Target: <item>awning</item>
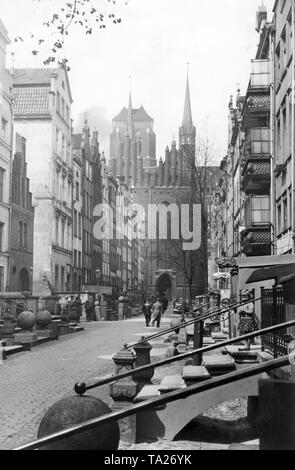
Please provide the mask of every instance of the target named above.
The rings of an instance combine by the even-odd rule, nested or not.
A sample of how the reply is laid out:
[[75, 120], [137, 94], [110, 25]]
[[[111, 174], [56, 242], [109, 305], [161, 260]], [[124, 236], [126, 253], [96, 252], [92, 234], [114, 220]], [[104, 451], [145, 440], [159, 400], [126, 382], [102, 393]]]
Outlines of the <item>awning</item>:
[[247, 284], [273, 279], [276, 281], [276, 284], [282, 284], [291, 281], [295, 279], [295, 263], [290, 264], [286, 264], [267, 267], [254, 271], [250, 276], [246, 282]]

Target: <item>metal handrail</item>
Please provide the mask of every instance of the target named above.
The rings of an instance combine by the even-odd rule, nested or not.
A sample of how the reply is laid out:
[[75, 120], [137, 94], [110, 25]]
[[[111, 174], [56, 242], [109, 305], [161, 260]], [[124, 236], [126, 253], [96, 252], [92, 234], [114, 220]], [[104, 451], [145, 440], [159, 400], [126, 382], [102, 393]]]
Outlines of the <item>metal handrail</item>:
[[137, 342], [124, 345], [125, 349], [130, 349], [136, 346], [144, 343], [147, 341], [158, 338], [175, 331], [175, 329], [182, 329], [188, 326], [204, 321], [213, 317], [227, 313], [230, 313], [233, 309], [242, 307], [251, 303], [254, 303], [262, 299], [260, 298], [250, 300], [246, 302], [234, 304], [228, 307], [218, 307], [214, 312], [206, 313], [198, 317], [182, 323], [176, 327], [172, 327], [161, 332], [148, 336], [147, 337], [143, 336], [141, 340]]
[[36, 440], [28, 444], [17, 447], [13, 450], [30, 450], [37, 449], [47, 444], [52, 443], [64, 438], [69, 437], [84, 431], [96, 428], [97, 426], [109, 423], [138, 413], [149, 409], [154, 408], [182, 399], [225, 385], [233, 383], [236, 381], [252, 377], [268, 371], [293, 364], [295, 358], [294, 354], [275, 359], [250, 367], [246, 368], [218, 377], [210, 379], [199, 384], [190, 386], [184, 389], [170, 392], [159, 397], [136, 404], [129, 408], [119, 411], [109, 413], [101, 417], [92, 419], [42, 438]]
[[272, 326], [265, 329], [259, 330], [234, 338], [218, 343], [194, 350], [191, 350], [185, 353], [150, 364], [130, 370], [121, 374], [109, 376], [94, 383], [88, 386], [84, 383], [76, 383], [74, 387], [75, 391], [78, 395], [83, 395], [86, 391], [105, 385], [116, 382], [124, 378], [130, 377], [139, 373], [166, 365], [201, 353], [205, 353], [211, 351], [245, 340], [251, 339], [266, 334], [293, 326], [295, 326], [295, 320], [281, 324]]

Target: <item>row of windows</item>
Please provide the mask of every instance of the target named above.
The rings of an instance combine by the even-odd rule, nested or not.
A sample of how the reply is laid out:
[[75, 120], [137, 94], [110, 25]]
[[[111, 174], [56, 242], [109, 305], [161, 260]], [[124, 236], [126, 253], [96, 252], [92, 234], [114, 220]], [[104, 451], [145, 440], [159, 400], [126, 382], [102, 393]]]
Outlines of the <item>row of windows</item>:
[[62, 98], [59, 92], [57, 92], [56, 105], [56, 109], [58, 114], [69, 124], [70, 122], [70, 112], [69, 107], [65, 102], [65, 101], [63, 97]]
[[55, 289], [60, 290], [63, 292], [69, 290], [70, 286], [70, 275], [67, 271], [66, 267], [64, 266], [55, 265]]
[[82, 268], [82, 255], [80, 251], [78, 250], [74, 250], [74, 267], [77, 268]]
[[56, 142], [55, 144], [56, 148], [56, 152], [69, 166], [71, 163], [71, 144], [69, 140], [67, 138], [61, 131], [57, 126], [56, 131]]
[[73, 227], [74, 237], [77, 238], [82, 239], [82, 217], [81, 213], [78, 213], [77, 210], [74, 209], [73, 216]]
[[286, 192], [277, 206], [277, 228], [278, 234], [280, 234], [284, 231], [288, 229], [292, 224], [292, 192], [290, 188], [289, 192]]
[[70, 225], [68, 222], [67, 224], [65, 219], [61, 219], [57, 215], [56, 219], [55, 228], [55, 241], [56, 245], [69, 250], [71, 249], [71, 245], [70, 240], [71, 240]]

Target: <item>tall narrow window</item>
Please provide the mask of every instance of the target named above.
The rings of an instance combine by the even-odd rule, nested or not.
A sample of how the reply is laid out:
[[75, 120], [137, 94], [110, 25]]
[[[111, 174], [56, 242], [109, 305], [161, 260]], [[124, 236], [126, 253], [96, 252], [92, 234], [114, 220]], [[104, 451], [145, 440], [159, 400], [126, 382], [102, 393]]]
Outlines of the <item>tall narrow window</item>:
[[65, 242], [65, 220], [62, 220], [61, 227], [61, 247], [64, 248]]
[[55, 289], [58, 290], [59, 288], [59, 266], [57, 265], [55, 265]]
[[19, 246], [22, 247], [23, 247], [23, 223], [21, 222], [19, 222]]
[[5, 142], [7, 138], [7, 129], [8, 121], [4, 118], [2, 118], [1, 121], [1, 137]]
[[0, 201], [3, 202], [4, 202], [4, 190], [5, 174], [5, 170], [1, 168], [0, 169]]
[[23, 245], [26, 250], [27, 248], [27, 223], [24, 223], [23, 226], [23, 244], [25, 245]]
[[2, 223], [0, 223], [0, 252], [4, 251], [3, 250], [3, 238], [4, 224]]
[[58, 247], [59, 244], [59, 217], [56, 217], [55, 222], [55, 242]]
[[60, 94], [58, 91], [57, 93], [56, 108], [58, 113], [60, 113]]

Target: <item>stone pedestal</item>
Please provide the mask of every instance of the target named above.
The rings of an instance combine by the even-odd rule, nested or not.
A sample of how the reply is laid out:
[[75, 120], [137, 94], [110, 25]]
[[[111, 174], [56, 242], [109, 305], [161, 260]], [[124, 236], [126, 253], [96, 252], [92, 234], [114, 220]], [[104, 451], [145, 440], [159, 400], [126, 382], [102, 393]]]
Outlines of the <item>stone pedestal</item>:
[[[133, 402], [134, 399], [138, 392], [139, 385], [134, 381], [132, 377], [128, 377], [115, 383], [110, 385], [110, 395], [115, 402]], [[125, 345], [123, 349], [116, 354], [113, 359], [116, 368], [115, 375], [134, 369], [134, 365], [136, 358], [135, 356]]]
[[[118, 421], [120, 432], [120, 440], [127, 442], [131, 444], [136, 444], [136, 414], [127, 417], [122, 419]], [[124, 409], [128, 408], [133, 405], [128, 401], [123, 401], [119, 402], [114, 402], [111, 407], [113, 412], [119, 411], [123, 411]]]
[[295, 403], [294, 399], [295, 393], [295, 381], [270, 380], [259, 380], [259, 415], [258, 426], [260, 442], [260, 450], [295, 450]]
[[24, 331], [24, 332], [16, 334], [15, 337], [15, 343], [20, 344], [32, 344], [36, 342], [38, 338], [36, 332], [34, 332]]
[[[136, 358], [135, 365], [137, 367], [141, 367], [151, 363], [150, 351], [152, 350], [152, 346], [146, 341], [142, 343], [134, 346], [134, 350], [136, 354]], [[149, 369], [151, 370], [144, 371], [134, 375], [133, 379], [139, 386], [139, 390], [143, 389], [143, 385], [152, 384], [151, 380], [154, 374], [154, 369]], [[145, 338], [143, 336], [142, 340]]]

